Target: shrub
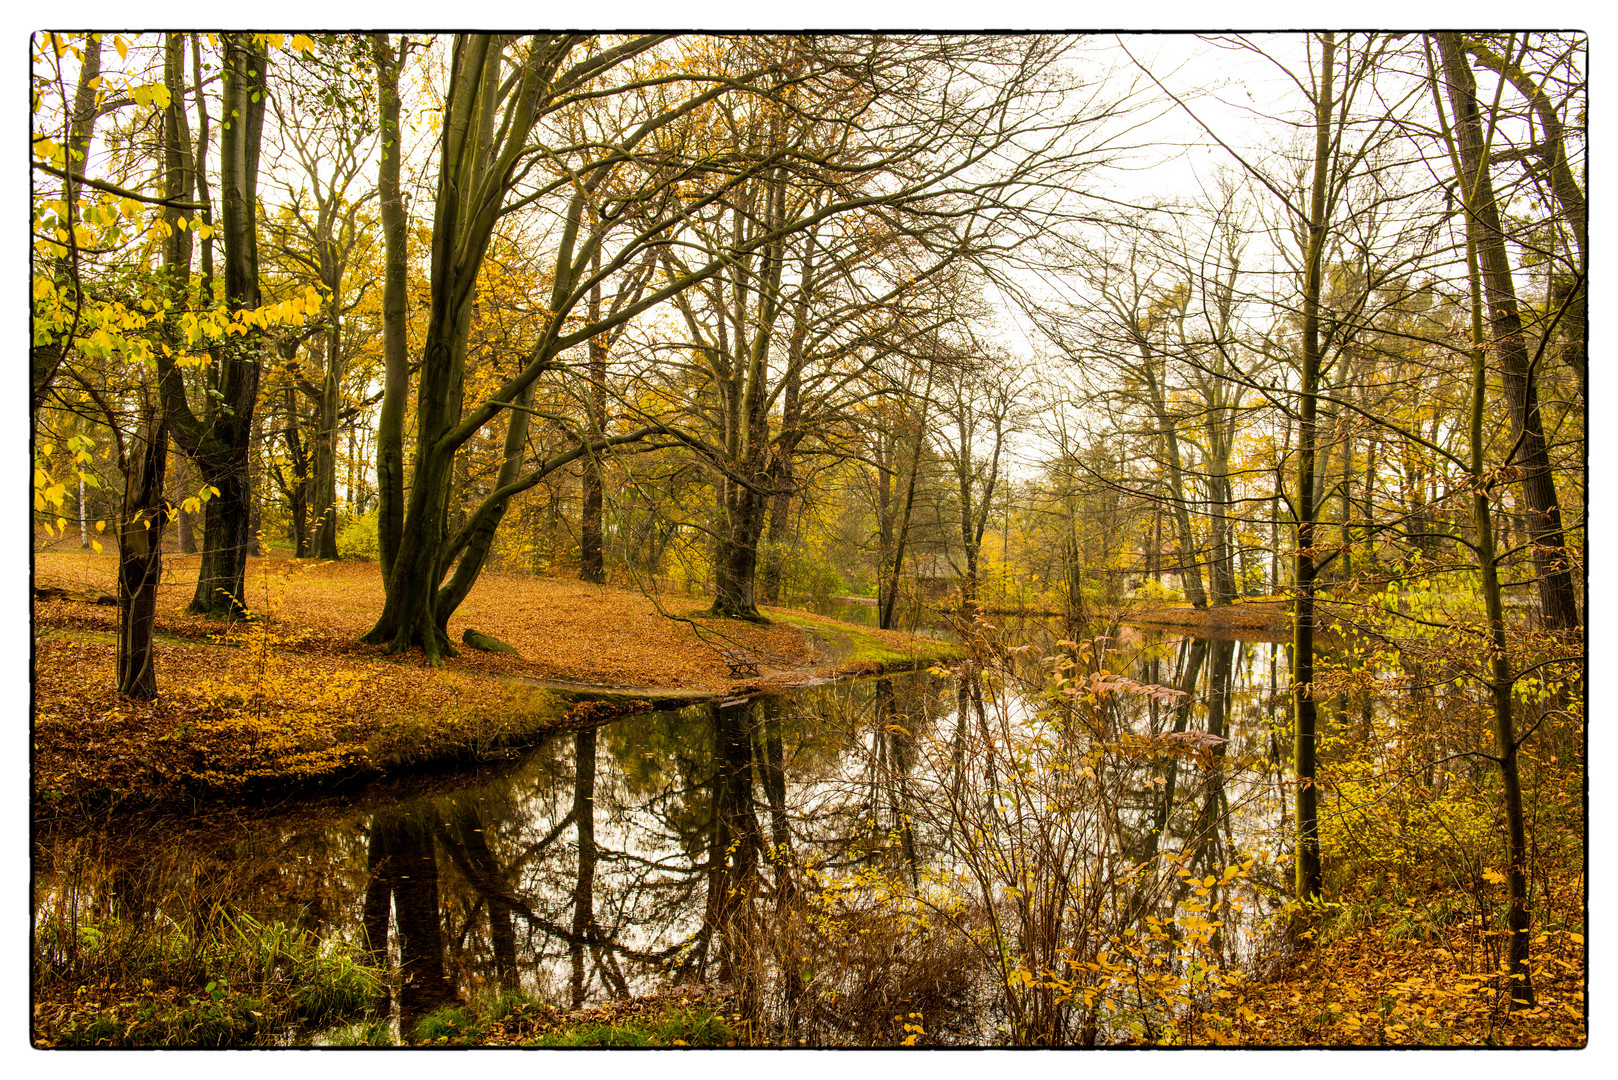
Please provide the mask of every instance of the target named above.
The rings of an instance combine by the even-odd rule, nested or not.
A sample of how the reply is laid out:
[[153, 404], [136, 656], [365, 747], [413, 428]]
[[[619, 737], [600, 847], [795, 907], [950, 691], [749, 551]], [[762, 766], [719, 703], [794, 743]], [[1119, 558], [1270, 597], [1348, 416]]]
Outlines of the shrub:
[[375, 560], [379, 558], [378, 511], [374, 509], [349, 520], [340, 528], [337, 538], [337, 548], [340, 559], [352, 559]]

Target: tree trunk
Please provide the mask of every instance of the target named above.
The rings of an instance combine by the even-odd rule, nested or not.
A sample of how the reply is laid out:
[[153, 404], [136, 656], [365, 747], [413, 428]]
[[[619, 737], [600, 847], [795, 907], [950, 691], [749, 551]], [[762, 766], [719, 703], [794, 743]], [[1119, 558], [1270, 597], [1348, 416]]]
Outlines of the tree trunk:
[[[255, 543], [252, 527], [251, 455], [261, 362], [260, 333], [250, 330], [246, 335], [229, 337], [213, 346], [209, 394], [202, 418], [193, 414], [186, 400], [183, 380], [171, 356], [158, 356], [165, 419], [175, 440], [195, 463], [205, 484], [219, 491], [204, 506], [202, 561], [191, 610], [212, 617], [233, 617], [242, 611], [247, 553]], [[234, 118], [222, 134], [220, 176], [225, 205], [222, 233], [226, 251], [226, 303], [232, 312], [260, 307], [256, 237], [256, 185], [265, 100], [267, 57], [248, 35], [224, 34], [225, 57], [223, 93]], [[178, 76], [178, 35], [170, 35], [170, 108], [166, 110], [165, 139], [171, 158], [189, 155], [183, 105], [183, 82]], [[176, 184], [171, 178], [170, 190], [190, 191], [190, 176]], [[189, 230], [175, 230], [175, 236], [190, 236]], [[189, 273], [189, 247], [183, 262]]]
[[[601, 460], [592, 454], [585, 459], [582, 479], [580, 533], [580, 579], [600, 585], [605, 582], [603, 539], [603, 475]], [[588, 346], [589, 367], [588, 406], [591, 436], [597, 439], [604, 435], [607, 422], [607, 343], [599, 335], [590, 339]], [[590, 291], [588, 317], [591, 323], [599, 322], [601, 315], [601, 289], [598, 281]], [[600, 270], [599, 250], [592, 259], [591, 268], [593, 274]]]
[[[1484, 312], [1485, 277], [1480, 258], [1483, 237], [1477, 213], [1469, 213], [1466, 233], [1472, 321], [1472, 367], [1469, 438], [1473, 520], [1479, 578], [1489, 630], [1488, 677], [1497, 759], [1501, 772], [1508, 839], [1507, 843], [1509, 900], [1507, 924], [1509, 978], [1508, 1013], [1536, 1004], [1529, 958], [1531, 919], [1528, 897], [1528, 855], [1518, 760], [1518, 745], [1512, 711], [1512, 679], [1501, 591], [1483, 431], [1487, 391], [1487, 342]], [[1446, 69], [1459, 59], [1457, 41], [1443, 42], [1444, 35], [1438, 35]], [[1468, 194], [1481, 199], [1483, 192], [1473, 186]], [[1450, 87], [1453, 102], [1456, 86], [1452, 76]]]
[[1488, 306], [1491, 344], [1498, 354], [1517, 452], [1506, 464], [1523, 468], [1522, 488], [1529, 511], [1530, 532], [1545, 625], [1555, 630], [1577, 630], [1580, 626], [1570, 562], [1540, 414], [1534, 373], [1525, 342], [1499, 211], [1490, 176], [1473, 75], [1457, 32], [1435, 34], [1452, 108], [1468, 214], [1468, 233], [1476, 247], [1484, 291]]
[[[97, 87], [101, 78], [101, 37], [92, 35], [84, 40], [81, 50], [80, 68], [75, 90], [68, 134], [69, 161], [78, 161], [80, 171], [86, 168], [88, 151], [99, 112], [97, 108]], [[53, 336], [52, 340], [30, 348], [30, 418], [37, 418], [63, 361], [68, 342]], [[54, 275], [59, 282], [67, 282], [75, 293], [79, 292], [76, 265], [71, 257], [64, 256], [56, 260]], [[63, 179], [62, 196], [71, 217], [78, 214], [79, 183], [68, 177]]]
[[126, 452], [125, 479], [119, 535], [117, 690], [120, 695], [147, 701], [158, 696], [153, 657], [153, 635], [156, 597], [162, 574], [162, 536], [167, 514], [163, 488], [168, 444], [160, 409], [151, 400], [143, 400], [137, 427]]
[[376, 459], [379, 554], [383, 580], [391, 579], [403, 529], [404, 491], [403, 431], [409, 384], [406, 328], [407, 217], [400, 180], [401, 145], [399, 71], [409, 43], [402, 39], [396, 52], [389, 44], [387, 34], [371, 34], [373, 57], [377, 74], [381, 135], [381, 149], [378, 181], [379, 207], [385, 249], [382, 309], [384, 387], [377, 431]]
[[709, 610], [710, 615], [764, 623], [769, 622], [757, 609], [754, 591], [754, 582], [758, 561], [758, 541], [762, 529], [765, 499], [762, 494], [727, 478], [722, 481], [725, 492], [725, 520], [716, 540], [715, 570], [716, 574], [714, 601]]
[[1322, 882], [1318, 827], [1317, 752], [1317, 710], [1313, 687], [1314, 663], [1314, 607], [1316, 580], [1315, 527], [1318, 508], [1315, 498], [1318, 394], [1321, 363], [1320, 308], [1326, 229], [1326, 200], [1331, 158], [1335, 37], [1329, 32], [1321, 35], [1322, 57], [1316, 100], [1316, 144], [1305, 256], [1304, 304], [1299, 411], [1299, 456], [1295, 497], [1297, 518], [1295, 538], [1293, 695], [1295, 728], [1294, 761], [1296, 792], [1295, 896], [1307, 902], [1319, 898]]
[[[327, 352], [325, 368], [317, 403], [317, 426], [314, 444], [313, 523], [313, 558], [335, 561], [338, 557], [337, 547], [336, 444], [340, 395], [340, 334], [334, 329], [327, 333]], [[336, 320], [335, 300], [330, 317]]]
[[1207, 600], [1202, 584], [1199, 554], [1194, 539], [1184, 487], [1179, 441], [1173, 418], [1169, 415], [1164, 390], [1152, 370], [1153, 360], [1149, 346], [1143, 341], [1136, 341], [1144, 362], [1141, 366], [1167, 457], [1167, 480], [1171, 496], [1172, 514], [1178, 537], [1178, 575], [1187, 600], [1196, 608], [1206, 608]]

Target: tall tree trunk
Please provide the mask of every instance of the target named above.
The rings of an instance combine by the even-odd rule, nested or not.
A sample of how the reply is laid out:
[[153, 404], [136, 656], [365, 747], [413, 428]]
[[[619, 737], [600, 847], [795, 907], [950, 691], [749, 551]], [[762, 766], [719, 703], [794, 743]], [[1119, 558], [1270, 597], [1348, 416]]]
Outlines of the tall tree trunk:
[[1336, 45], [1333, 33], [1320, 34], [1322, 49], [1319, 83], [1316, 89], [1316, 142], [1305, 256], [1299, 431], [1300, 435], [1296, 498], [1293, 694], [1295, 730], [1294, 763], [1296, 794], [1295, 894], [1299, 900], [1313, 900], [1320, 896], [1322, 876], [1318, 831], [1317, 746], [1317, 710], [1313, 687], [1314, 665], [1314, 608], [1316, 581], [1315, 530], [1318, 507], [1315, 499], [1318, 395], [1321, 364], [1320, 309], [1326, 228], [1326, 203], [1332, 150], [1331, 135]]
[[1550, 311], [1567, 308], [1562, 323], [1565, 345], [1563, 356], [1576, 375], [1581, 400], [1588, 401], [1586, 388], [1587, 324], [1587, 200], [1566, 150], [1565, 126], [1548, 94], [1522, 68], [1519, 60], [1499, 55], [1478, 39], [1463, 39], [1464, 48], [1478, 63], [1509, 80], [1535, 111], [1540, 121], [1540, 131], [1532, 149], [1537, 153], [1552, 192], [1567, 223], [1573, 242], [1571, 271], [1553, 275], [1550, 299]]
[[[605, 582], [603, 533], [604, 485], [601, 459], [592, 454], [585, 459], [582, 479], [580, 533], [580, 579], [600, 585]], [[588, 408], [591, 436], [597, 438], [604, 435], [607, 422], [607, 371], [608, 349], [606, 340], [599, 335], [590, 339], [588, 346], [589, 367]], [[601, 288], [598, 282], [592, 286], [589, 299], [588, 318], [592, 324], [600, 321], [602, 305]], [[592, 276], [600, 271], [600, 256], [598, 250], [591, 262]]]
[[[1512, 702], [1513, 679], [1510, 664], [1490, 498], [1491, 482], [1485, 456], [1484, 420], [1487, 401], [1487, 335], [1484, 311], [1485, 277], [1480, 256], [1484, 240], [1479, 214], [1468, 212], [1466, 233], [1472, 321], [1472, 366], [1469, 436], [1473, 526], [1476, 537], [1475, 549], [1490, 641], [1487, 677], [1507, 828], [1508, 888], [1508, 965], [1511, 982], [1508, 997], [1508, 1012], [1536, 1004], [1529, 958], [1531, 919], [1528, 897], [1528, 853]], [[1446, 68], [1460, 58], [1457, 41], [1444, 42], [1445, 35], [1436, 35]], [[1466, 166], [1456, 138], [1450, 138], [1450, 148], [1461, 168]], [[1461, 181], [1471, 197], [1481, 198], [1483, 192]], [[1436, 106], [1438, 72], [1431, 72]], [[1452, 76], [1449, 87], [1453, 102], [1456, 86]], [[1440, 107], [1440, 126], [1446, 128]]]
[[1178, 545], [1178, 574], [1186, 598], [1196, 608], [1206, 608], [1207, 600], [1202, 583], [1199, 553], [1194, 538], [1184, 486], [1182, 460], [1174, 417], [1169, 414], [1165, 388], [1160, 382], [1153, 369], [1154, 359], [1151, 347], [1142, 339], [1135, 342], [1143, 360], [1140, 369], [1148, 390], [1150, 403], [1157, 423], [1167, 459], [1167, 483], [1171, 497], [1172, 519], [1177, 529]]
[[384, 366], [384, 391], [378, 420], [376, 454], [379, 558], [383, 580], [390, 579], [402, 532], [404, 508], [403, 429], [409, 389], [409, 369], [406, 332], [407, 212], [403, 201], [400, 174], [402, 131], [400, 124], [399, 74], [409, 43], [403, 37], [395, 50], [385, 33], [371, 34], [372, 53], [377, 74], [381, 140], [378, 182], [379, 209], [384, 241], [384, 270], [382, 308], [382, 339]]
[[[317, 430], [314, 445], [313, 511], [314, 517], [313, 558], [331, 560], [338, 559], [337, 545], [336, 444], [341, 385], [340, 332], [335, 328], [327, 332], [327, 352], [324, 375], [319, 390], [316, 415]], [[329, 317], [335, 321], [337, 316], [335, 299]]]
[[[202, 566], [190, 609], [212, 617], [233, 617], [243, 609], [246, 555], [253, 546], [251, 458], [262, 349], [261, 334], [251, 329], [243, 336], [232, 336], [214, 346], [209, 393], [202, 418], [193, 414], [186, 400], [183, 380], [171, 357], [158, 356], [166, 421], [174, 438], [196, 464], [204, 483], [217, 492], [204, 506]], [[265, 100], [268, 57], [248, 34], [224, 34], [223, 94], [234, 119], [223, 131], [221, 143], [221, 186], [225, 204], [222, 234], [226, 248], [226, 304], [232, 312], [260, 307], [256, 237], [256, 185]], [[170, 155], [190, 155], [183, 106], [184, 85], [177, 72], [179, 35], [170, 35], [170, 107], [165, 111]]]
[[912, 520], [920, 461], [925, 443], [927, 410], [931, 397], [935, 366], [929, 362], [927, 378], [913, 435], [914, 440], [907, 478], [905, 495], [894, 538], [891, 563], [883, 568], [886, 583], [879, 596], [879, 629], [893, 629], [901, 573]]
[[1538, 404], [1536, 382], [1521, 323], [1499, 210], [1492, 185], [1473, 75], [1457, 32], [1435, 34], [1452, 108], [1467, 209], [1468, 233], [1475, 245], [1488, 309], [1491, 345], [1498, 355], [1517, 451], [1506, 464], [1521, 466], [1543, 615], [1547, 628], [1576, 631], [1580, 626], [1570, 562]]

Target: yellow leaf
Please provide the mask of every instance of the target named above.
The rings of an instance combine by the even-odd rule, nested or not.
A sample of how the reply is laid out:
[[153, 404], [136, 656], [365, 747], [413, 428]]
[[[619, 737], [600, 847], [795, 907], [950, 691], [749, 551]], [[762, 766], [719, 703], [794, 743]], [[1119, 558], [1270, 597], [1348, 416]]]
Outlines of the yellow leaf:
[[101, 554], [103, 551], [103, 545], [98, 541], [92, 539], [91, 544], [92, 548], [96, 554]]
[[106, 525], [105, 520], [98, 520], [95, 527], [97, 532], [100, 533], [104, 532]]
[[127, 59], [128, 47], [128, 42], [119, 34], [114, 40], [115, 47], [121, 59]]

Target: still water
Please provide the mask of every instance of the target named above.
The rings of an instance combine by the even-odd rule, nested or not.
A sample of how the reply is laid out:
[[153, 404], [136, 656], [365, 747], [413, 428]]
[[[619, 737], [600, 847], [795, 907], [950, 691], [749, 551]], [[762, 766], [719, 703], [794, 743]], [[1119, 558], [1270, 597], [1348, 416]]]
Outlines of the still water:
[[[116, 822], [64, 845], [46, 834], [36, 838], [36, 903], [71, 889], [88, 909], [138, 911], [146, 918], [181, 918], [188, 907], [212, 903], [367, 946], [394, 978], [399, 1019], [508, 988], [565, 1006], [633, 994], [672, 981], [733, 982], [758, 960], [801, 993], [821, 972], [861, 982], [873, 1002], [920, 991], [875, 987], [874, 963], [899, 985], [908, 977], [898, 943], [878, 964], [835, 936], [871, 933], [817, 918], [831, 910], [827, 890], [872, 893], [884, 881], [936, 892], [941, 882], [970, 879], [973, 817], [1005, 819], [1009, 786], [985, 748], [1038, 740], [1040, 654], [1057, 633], [1023, 626], [1016, 637], [1037, 642], [1014, 671], [911, 675], [835, 683], [737, 702], [639, 714], [593, 729], [559, 734], [505, 766], [378, 787], [341, 800], [257, 810], [222, 824], [145, 833], [139, 822]], [[1277, 724], [1285, 721], [1286, 655], [1276, 643], [1166, 636], [1124, 629], [1092, 650], [1086, 666], [1186, 692], [1184, 697], [1133, 695], [1109, 737], [1207, 732], [1198, 757], [1137, 756], [1111, 768], [1109, 801], [1078, 864], [1137, 864], [1172, 849], [1199, 874], [1250, 857], [1256, 862], [1244, 909], [1256, 924], [1282, 889], [1263, 868], [1286, 864], [1287, 809]], [[985, 1045], [1003, 1037], [987, 991], [994, 975], [966, 950], [949, 962], [949, 978], [930, 976], [933, 1040]], [[766, 925], [774, 911], [776, 942], [823, 955], [750, 957], [738, 950], [734, 927]], [[1237, 961], [1249, 942], [1240, 919], [1232, 919], [1217, 948]], [[1152, 902], [1172, 906], [1186, 895], [1171, 889]], [[791, 923], [778, 914], [805, 897]], [[1050, 810], [1077, 819], [1092, 808]]]

